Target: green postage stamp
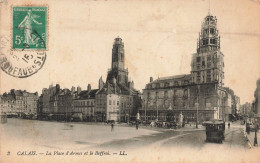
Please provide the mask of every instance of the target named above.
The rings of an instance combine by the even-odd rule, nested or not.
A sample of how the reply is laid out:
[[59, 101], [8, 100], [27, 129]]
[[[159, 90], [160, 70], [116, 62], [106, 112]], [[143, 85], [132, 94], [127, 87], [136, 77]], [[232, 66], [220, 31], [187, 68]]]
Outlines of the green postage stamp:
[[42, 7], [27, 6], [25, 7], [12, 7], [13, 13], [13, 21], [12, 42], [12, 48], [15, 50], [46, 50], [47, 40], [47, 7], [42, 6]]

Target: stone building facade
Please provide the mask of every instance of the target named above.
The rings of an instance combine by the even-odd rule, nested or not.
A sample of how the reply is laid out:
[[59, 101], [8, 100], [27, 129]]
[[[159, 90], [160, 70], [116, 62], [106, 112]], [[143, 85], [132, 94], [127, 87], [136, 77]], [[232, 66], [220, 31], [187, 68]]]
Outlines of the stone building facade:
[[2, 115], [4, 114], [8, 115], [12, 115], [17, 114], [16, 102], [14, 97], [12, 95], [8, 94], [3, 94], [5, 95], [1, 95], [0, 98], [0, 109], [1, 109], [0, 111]]
[[98, 89], [91, 89], [91, 85], [89, 83], [88, 88], [89, 89], [80, 92], [76, 98], [74, 98], [73, 103], [73, 113], [75, 114], [82, 115], [82, 120], [89, 121], [94, 121], [96, 120], [94, 112], [95, 110], [95, 103], [96, 101], [95, 99], [96, 91], [97, 93]]
[[227, 99], [228, 99], [226, 91], [223, 87], [224, 83], [224, 56], [220, 49], [220, 38], [217, 26], [217, 18], [209, 13], [204, 19], [197, 43], [197, 52], [192, 55], [191, 68], [191, 73], [189, 74], [179, 75], [159, 78], [154, 81], [151, 77], [149, 82], [143, 90], [143, 102], [142, 109], [140, 110], [141, 118], [145, 120], [153, 120], [155, 119], [173, 121], [173, 120], [178, 121], [178, 117], [181, 112], [184, 116], [185, 121], [197, 121], [197, 111], [198, 113], [198, 121], [200, 122], [211, 119], [226, 119], [226, 113], [225, 108], [227, 108]]
[[139, 92], [134, 88], [134, 81], [129, 81], [128, 74], [128, 69], [125, 68], [125, 59], [124, 44], [121, 38], [115, 38], [112, 50], [112, 62], [111, 69], [108, 70], [106, 82], [104, 83], [103, 87], [98, 90], [96, 94], [96, 108], [95, 112], [98, 117], [98, 120], [101, 121], [107, 120], [124, 121], [124, 122], [129, 121], [130, 118], [135, 116], [138, 108], [138, 104], [140, 100], [138, 97]]
[[60, 86], [58, 83], [56, 86], [50, 85], [49, 88], [43, 88], [40, 102], [43, 102], [38, 105], [43, 107], [38, 109], [40, 114], [49, 114], [54, 112], [54, 110], [57, 110], [57, 97], [55, 98], [53, 98], [53, 96], [57, 96], [60, 91]]
[[25, 91], [20, 90], [16, 90], [12, 89], [9, 93], [4, 93], [6, 94], [1, 95], [1, 102], [0, 100], [1, 106], [1, 112], [5, 112], [8, 116], [16, 116], [31, 115], [36, 114], [37, 112], [38, 94], [37, 92], [33, 93], [28, 92], [24, 90]]
[[256, 88], [254, 94], [254, 100], [252, 104], [253, 111], [258, 119], [259, 119], [259, 123], [260, 121], [260, 79], [258, 79], [256, 83]]

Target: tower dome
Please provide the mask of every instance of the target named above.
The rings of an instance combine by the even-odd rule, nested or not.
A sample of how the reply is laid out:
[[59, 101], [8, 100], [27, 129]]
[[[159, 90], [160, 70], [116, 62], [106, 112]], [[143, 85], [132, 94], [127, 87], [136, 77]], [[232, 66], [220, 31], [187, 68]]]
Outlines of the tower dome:
[[216, 16], [213, 16], [209, 13], [204, 19], [204, 20], [201, 27], [201, 33], [199, 33], [199, 37], [197, 45], [197, 51], [198, 53], [202, 53], [214, 50], [216, 50], [220, 49], [220, 37], [217, 28], [217, 20]]

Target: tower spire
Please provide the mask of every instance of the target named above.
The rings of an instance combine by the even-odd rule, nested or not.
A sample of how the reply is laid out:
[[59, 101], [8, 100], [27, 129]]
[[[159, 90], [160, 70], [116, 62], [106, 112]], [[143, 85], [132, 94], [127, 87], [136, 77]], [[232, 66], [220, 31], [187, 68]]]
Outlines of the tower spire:
[[209, 4], [208, 11], [209, 16], [210, 14], [210, 0], [208, 0]]

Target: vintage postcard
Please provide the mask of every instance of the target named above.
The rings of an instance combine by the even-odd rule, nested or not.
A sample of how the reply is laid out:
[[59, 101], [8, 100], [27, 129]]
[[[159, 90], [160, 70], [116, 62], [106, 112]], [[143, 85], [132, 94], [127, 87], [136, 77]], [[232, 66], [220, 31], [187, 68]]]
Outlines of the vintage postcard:
[[7, 163], [70, 162], [185, 162], [260, 162], [260, 50], [260, 0], [135, 0], [131, 1], [115, 0], [41, 0], [0, 0], [0, 150], [0, 162]]

